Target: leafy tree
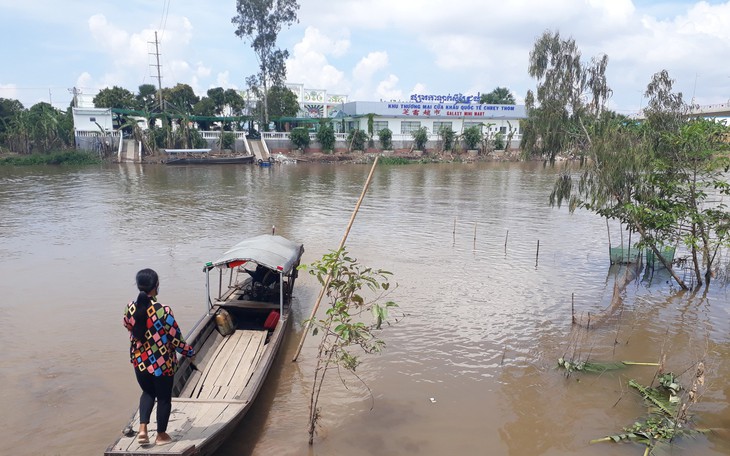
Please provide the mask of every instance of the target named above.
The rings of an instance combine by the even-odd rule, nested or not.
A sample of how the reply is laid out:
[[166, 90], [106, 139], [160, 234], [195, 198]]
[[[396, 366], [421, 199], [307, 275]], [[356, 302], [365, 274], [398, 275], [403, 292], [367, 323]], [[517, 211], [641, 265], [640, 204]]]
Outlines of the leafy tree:
[[0, 98], [0, 145], [8, 143], [6, 136], [11, 126], [12, 121], [18, 114], [24, 110], [22, 103], [17, 100], [13, 99]]
[[428, 132], [427, 127], [423, 126], [413, 131], [412, 130], [411, 135], [414, 141], [414, 150], [424, 150], [425, 147], [428, 140]]
[[233, 115], [241, 115], [245, 106], [245, 103], [239, 92], [233, 89], [226, 89], [224, 93], [224, 99], [225, 103], [232, 111]]
[[249, 40], [259, 63], [259, 69], [257, 73], [247, 78], [247, 83], [256, 94], [263, 98], [264, 114], [264, 125], [269, 125], [269, 105], [267, 101], [270, 87], [283, 85], [286, 74], [285, 60], [290, 56], [287, 50], [281, 50], [276, 46], [277, 37], [283, 26], [288, 26], [297, 21], [297, 12], [299, 5], [296, 0], [236, 0], [237, 15], [232, 18], [232, 22], [236, 27], [235, 33], [239, 38]]
[[644, 95], [649, 99], [646, 107], [643, 111], [645, 119], [643, 126], [643, 130], [651, 143], [651, 147], [660, 153], [668, 151], [668, 145], [665, 140], [668, 133], [676, 132], [685, 121], [689, 108], [685, 103], [681, 92], [673, 93], [673, 81], [665, 69], [653, 75]]
[[384, 128], [378, 132], [379, 141], [383, 150], [390, 150], [392, 147], [392, 132], [389, 128]]
[[[214, 100], [208, 97], [203, 97], [193, 106], [193, 114], [196, 116], [208, 117], [216, 115], [216, 106]], [[211, 121], [197, 120], [199, 127], [204, 130], [209, 130], [212, 123]]]
[[224, 108], [226, 104], [225, 95], [224, 89], [220, 87], [215, 87], [217, 88], [212, 88], [207, 91], [207, 96], [211, 103], [213, 108], [208, 115], [222, 115]]
[[552, 162], [559, 153], [570, 151], [582, 154], [590, 147], [591, 137], [589, 132], [590, 124], [604, 112], [606, 103], [612, 92], [607, 84], [605, 76], [608, 60], [606, 55], [592, 59], [590, 64], [586, 65], [581, 60], [581, 54], [573, 38], [562, 39], [559, 32], [546, 31], [537, 40], [530, 54], [528, 70], [530, 75], [537, 80], [536, 96], [529, 90], [526, 99], [526, 106], [528, 118], [524, 125], [522, 147], [526, 154], [542, 156]]
[[136, 97], [128, 90], [124, 88], [116, 86], [111, 87], [113, 88], [106, 88], [101, 90], [92, 100], [96, 108], [102, 108], [132, 109], [136, 108], [137, 102]]
[[8, 123], [6, 133], [6, 138], [7, 144], [10, 150], [23, 154], [29, 154], [31, 151], [31, 131], [33, 127], [29, 111], [27, 110], [22, 110], [15, 113]]
[[137, 108], [147, 112], [155, 111], [159, 107], [157, 89], [154, 85], [150, 84], [143, 84], [138, 87], [138, 92], [135, 98], [137, 102]]
[[515, 99], [513, 95], [508, 88], [502, 87], [497, 87], [491, 92], [487, 94], [482, 94], [480, 98], [480, 104], [504, 104], [511, 105], [516, 103]]
[[306, 150], [310, 143], [310, 138], [308, 129], [304, 127], [296, 127], [291, 131], [290, 135], [290, 139], [292, 143], [297, 149]]
[[322, 121], [319, 125], [316, 135], [316, 139], [320, 144], [323, 151], [328, 152], [333, 151], [335, 147], [336, 139], [333, 126], [330, 122]]
[[191, 86], [187, 84], [178, 83], [173, 88], [163, 88], [163, 98], [166, 102], [166, 108], [175, 112], [182, 114], [191, 114], [196, 103], [200, 101], [199, 97], [194, 92]]
[[583, 207], [609, 219], [615, 219], [641, 236], [640, 246], [646, 246], [667, 269], [681, 288], [688, 289], [688, 284], [674, 271], [662, 254], [662, 247], [683, 242], [691, 254], [697, 286], [710, 284], [713, 265], [720, 248], [729, 244], [730, 215], [722, 202], [713, 201], [714, 195], [730, 195], [730, 188], [723, 176], [730, 164], [723, 136], [728, 128], [705, 119], [686, 119], [681, 115], [688, 110], [681, 101], [681, 94], [672, 93], [672, 81], [663, 70], [653, 76], [646, 93], [650, 97], [646, 121], [638, 126], [622, 116], [602, 115], [591, 131], [592, 140], [588, 158], [577, 179], [569, 169], [563, 172], [557, 181], [550, 198], [552, 204], [560, 205], [566, 199], [571, 211], [578, 207]]
[[295, 117], [299, 110], [299, 104], [295, 93], [286, 87], [284, 86], [274, 86], [269, 89], [266, 99], [268, 104], [268, 111], [270, 118], [275, 119], [281, 117]]
[[32, 106], [29, 110], [29, 117], [31, 125], [31, 138], [35, 147], [42, 152], [49, 151], [51, 148], [60, 146], [62, 141], [59, 135], [59, 124], [63, 114], [61, 113], [48, 103], [41, 102]]

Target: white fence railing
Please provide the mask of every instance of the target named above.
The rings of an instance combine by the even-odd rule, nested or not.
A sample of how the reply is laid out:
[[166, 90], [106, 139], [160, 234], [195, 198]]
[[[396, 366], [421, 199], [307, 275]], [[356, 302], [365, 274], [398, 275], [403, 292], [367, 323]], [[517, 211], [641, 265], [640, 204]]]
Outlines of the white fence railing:
[[[202, 138], [208, 140], [216, 140], [220, 138], [223, 132], [219, 131], [201, 131], [200, 133]], [[236, 140], [242, 140], [246, 138], [246, 131], [233, 131], [225, 133], [233, 133]]]
[[80, 130], [75, 130], [75, 137], [103, 137], [110, 136], [116, 138], [121, 137], [121, 130], [114, 130], [103, 133], [97, 130], [90, 131]]
[[[291, 135], [287, 132], [265, 132], [260, 134], [263, 140], [289, 140]], [[413, 141], [413, 138], [411, 134], [392, 133], [392, 141], [397, 142], [404, 142]], [[346, 133], [335, 133], [336, 141], [346, 141], [348, 134]], [[428, 141], [436, 141], [440, 140], [439, 135], [431, 133], [428, 136]], [[521, 140], [522, 136], [521, 134], [514, 134], [511, 141], [516, 141]], [[309, 135], [312, 142], [316, 141], [316, 133], [310, 133]], [[503, 134], [503, 140], [507, 138], [507, 134]], [[377, 136], [373, 138], [377, 141]]]

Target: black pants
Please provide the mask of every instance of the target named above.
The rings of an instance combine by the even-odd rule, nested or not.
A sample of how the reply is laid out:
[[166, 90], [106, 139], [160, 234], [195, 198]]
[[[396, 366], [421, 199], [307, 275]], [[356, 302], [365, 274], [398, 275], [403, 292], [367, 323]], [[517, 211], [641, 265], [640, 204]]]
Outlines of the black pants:
[[149, 423], [152, 410], [155, 403], [155, 398], [157, 401], [157, 409], [156, 413], [157, 421], [157, 432], [166, 432], [167, 427], [171, 410], [171, 402], [174, 377], [165, 375], [155, 376], [146, 371], [144, 372], [135, 369], [136, 379], [142, 390], [139, 407], [140, 423], [145, 424]]

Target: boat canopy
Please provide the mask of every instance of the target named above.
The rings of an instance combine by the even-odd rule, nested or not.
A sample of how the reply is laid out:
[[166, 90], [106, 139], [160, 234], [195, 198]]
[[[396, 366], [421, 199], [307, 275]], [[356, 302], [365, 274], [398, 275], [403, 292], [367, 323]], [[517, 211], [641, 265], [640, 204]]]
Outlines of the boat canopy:
[[222, 269], [236, 267], [249, 261], [288, 275], [298, 262], [304, 250], [302, 244], [294, 242], [280, 236], [267, 234], [249, 238], [237, 244], [226, 252], [218, 260], [206, 264], [204, 271], [208, 271], [216, 267]]

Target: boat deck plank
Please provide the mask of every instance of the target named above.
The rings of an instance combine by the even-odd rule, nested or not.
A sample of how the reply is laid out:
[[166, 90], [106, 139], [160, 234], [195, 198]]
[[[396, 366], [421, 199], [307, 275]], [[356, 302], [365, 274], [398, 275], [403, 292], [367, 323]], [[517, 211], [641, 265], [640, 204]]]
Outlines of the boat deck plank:
[[227, 399], [232, 399], [239, 396], [251, 378], [263, 355], [267, 331], [255, 331], [251, 339], [246, 351], [241, 358], [241, 362], [236, 370], [233, 374], [226, 390], [219, 393], [218, 398]]
[[236, 345], [244, 331], [235, 331], [234, 333], [224, 338], [223, 341], [217, 348], [213, 354], [208, 365], [204, 368], [197, 386], [190, 397], [197, 398], [207, 398], [210, 389], [212, 389], [213, 383], [217, 378], [225, 367], [234, 351]]
[[[182, 455], [191, 454], [194, 448], [221, 428], [247, 404], [245, 401], [213, 401], [182, 399], [173, 398], [173, 405], [168, 426], [168, 432], [173, 439], [172, 445], [157, 446], [153, 444], [155, 436], [154, 427], [154, 419], [150, 426], [150, 445], [140, 445], [137, 441], [137, 436], [123, 437], [111, 448], [107, 449], [107, 454], [120, 455], [144, 455], [155, 454]], [[139, 416], [137, 412], [130, 424], [136, 431], [139, 425]], [[151, 415], [155, 416], [156, 410]]]

